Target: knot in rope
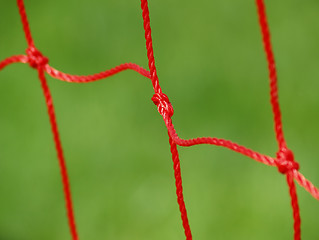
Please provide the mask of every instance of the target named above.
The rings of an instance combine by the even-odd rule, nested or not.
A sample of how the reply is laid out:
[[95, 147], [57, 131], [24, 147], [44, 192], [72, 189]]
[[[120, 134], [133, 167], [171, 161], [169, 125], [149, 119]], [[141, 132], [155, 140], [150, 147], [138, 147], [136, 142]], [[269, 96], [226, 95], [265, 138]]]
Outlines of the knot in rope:
[[166, 113], [168, 116], [169, 117], [173, 117], [171, 116], [175, 113], [174, 112], [173, 108], [166, 94], [162, 93], [155, 93], [152, 98], [152, 100], [157, 107], [158, 109], [158, 111], [163, 117]]
[[285, 149], [281, 149], [277, 154], [277, 159], [278, 161], [276, 162], [278, 169], [279, 172], [283, 174], [286, 174], [291, 171], [295, 169], [295, 170], [299, 170], [299, 163], [295, 161], [294, 160], [294, 156], [292, 151], [286, 148]]
[[47, 57], [44, 57], [40, 51], [33, 46], [30, 46], [26, 51], [28, 58], [28, 62], [31, 67], [36, 69], [44, 67], [48, 62], [49, 61]]

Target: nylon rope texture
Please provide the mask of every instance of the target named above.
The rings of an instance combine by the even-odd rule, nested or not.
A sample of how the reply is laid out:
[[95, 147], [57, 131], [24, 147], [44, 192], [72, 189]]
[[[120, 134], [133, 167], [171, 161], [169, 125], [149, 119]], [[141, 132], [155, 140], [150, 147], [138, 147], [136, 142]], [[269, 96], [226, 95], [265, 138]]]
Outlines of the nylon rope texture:
[[49, 59], [40, 52], [35, 46], [28, 21], [23, 0], [17, 0], [17, 3], [26, 40], [28, 46], [26, 51], [26, 55], [15, 55], [0, 61], [0, 71], [9, 65], [17, 62], [27, 63], [38, 72], [38, 77], [40, 81], [46, 104], [59, 164], [63, 188], [66, 211], [71, 236], [73, 240], [78, 240], [79, 238], [74, 214], [70, 183], [55, 115], [53, 101], [46, 79], [45, 73], [56, 79], [68, 82], [77, 83], [86, 83], [104, 79], [125, 70], [131, 69], [151, 80], [154, 91], [152, 99], [164, 121], [168, 132], [168, 136], [172, 157], [177, 199], [180, 212], [186, 240], [192, 240], [192, 235], [185, 204], [184, 199], [179, 155], [177, 146], [188, 147], [200, 144], [207, 144], [224, 147], [239, 153], [265, 165], [277, 167], [278, 171], [286, 176], [290, 196], [294, 222], [293, 226], [294, 232], [294, 240], [301, 240], [301, 234], [300, 226], [301, 222], [297, 195], [295, 181], [316, 199], [319, 200], [319, 190], [307, 179], [299, 172], [299, 164], [295, 161], [293, 153], [287, 146], [284, 136], [281, 117], [281, 113], [278, 96], [278, 86], [277, 73], [274, 54], [272, 48], [271, 39], [264, 0], [256, 0], [257, 11], [264, 49], [268, 65], [270, 92], [270, 102], [272, 107], [274, 123], [274, 128], [278, 145], [278, 149], [276, 157], [271, 157], [257, 152], [228, 140], [210, 137], [201, 137], [189, 139], [183, 139], [178, 136], [172, 121], [174, 110], [167, 95], [163, 93], [159, 81], [155, 64], [149, 9], [147, 0], [141, 0], [141, 4], [143, 23], [145, 34], [146, 49], [149, 67], [149, 71], [134, 63], [125, 63], [105, 71], [91, 75], [85, 76], [67, 74], [56, 69], [49, 65]]

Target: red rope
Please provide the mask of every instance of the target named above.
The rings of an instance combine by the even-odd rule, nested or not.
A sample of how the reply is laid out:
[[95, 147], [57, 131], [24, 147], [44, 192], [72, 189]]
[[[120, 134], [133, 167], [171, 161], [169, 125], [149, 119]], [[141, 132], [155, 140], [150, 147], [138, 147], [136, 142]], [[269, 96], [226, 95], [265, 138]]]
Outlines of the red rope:
[[72, 75], [61, 72], [48, 65], [45, 66], [45, 69], [48, 74], [54, 78], [64, 81], [69, 82], [82, 83], [86, 83], [95, 81], [103, 79], [109, 77], [118, 73], [125, 70], [130, 69], [135, 71], [148, 78], [150, 78], [150, 72], [146, 70], [138, 65], [133, 63], [125, 63], [103, 72], [91, 75], [85, 76]]
[[17, 3], [21, 20], [23, 27], [23, 32], [24, 30], [26, 40], [29, 47], [34, 46], [33, 38], [32, 37], [31, 32], [28, 21], [25, 9], [24, 2], [23, 0], [17, 0]]
[[144, 24], [145, 35], [148, 63], [150, 71], [148, 71], [136, 64], [132, 63], [125, 63], [100, 73], [86, 76], [73, 75], [64, 73], [55, 69], [48, 64], [48, 59], [35, 47], [28, 21], [23, 0], [17, 0], [20, 15], [28, 47], [26, 51], [27, 55], [18, 55], [7, 58], [0, 62], [0, 70], [13, 63], [27, 63], [33, 68], [37, 70], [45, 98], [59, 163], [64, 192], [67, 214], [71, 235], [73, 240], [79, 239], [77, 232], [76, 227], [72, 204], [71, 192], [67, 170], [55, 116], [52, 98], [47, 83], [44, 72], [46, 72], [54, 78], [67, 82], [86, 83], [99, 80], [113, 75], [125, 70], [129, 69], [133, 70], [146, 77], [151, 79], [154, 91], [152, 99], [163, 119], [168, 131], [173, 163], [176, 189], [177, 200], [181, 214], [182, 221], [185, 234], [187, 240], [192, 239], [183, 193], [180, 163], [177, 145], [188, 147], [200, 144], [207, 144], [221, 146], [249, 157], [264, 164], [277, 167], [279, 172], [286, 176], [293, 211], [294, 227], [294, 240], [300, 240], [300, 215], [296, 190], [294, 179], [307, 191], [316, 199], [319, 200], [319, 190], [299, 172], [299, 165], [294, 159], [293, 152], [288, 149], [284, 137], [278, 95], [278, 87], [275, 60], [271, 44], [269, 27], [267, 21], [264, 0], [256, 0], [257, 9], [263, 40], [264, 48], [268, 64], [270, 84], [270, 101], [272, 106], [276, 136], [279, 148], [276, 158], [264, 155], [228, 140], [209, 137], [205, 137], [188, 139], [183, 139], [179, 137], [172, 122], [172, 118], [174, 111], [167, 95], [162, 92], [156, 70], [152, 41], [148, 2], [147, 0], [141, 0], [142, 15]]
[[291, 172], [289, 172], [286, 176], [287, 183], [289, 187], [289, 191], [291, 198], [291, 203], [293, 211], [293, 215], [294, 223], [293, 228], [294, 226], [294, 239], [296, 240], [300, 240], [301, 238], [301, 231], [300, 227], [301, 223], [300, 214], [299, 208], [297, 195], [296, 188], [293, 178], [293, 176]]
[[0, 62], [0, 70], [1, 70], [7, 66], [13, 63], [19, 63], [17, 62], [26, 63], [28, 62], [28, 57], [24, 55], [15, 55], [17, 56], [12, 56], [8, 58], [7, 58]]
[[17, 58], [22, 62], [27, 61], [31, 67], [37, 70], [45, 98], [52, 131], [61, 173], [62, 180], [67, 214], [71, 235], [73, 240], [79, 240], [77, 233], [72, 201], [71, 192], [65, 159], [64, 158], [62, 147], [59, 134], [54, 110], [52, 97], [48, 86], [46, 80], [44, 73], [45, 68], [48, 64], [48, 58], [44, 57], [40, 51], [35, 48], [29, 25], [26, 14], [24, 5], [23, 0], [17, 0], [17, 2], [26, 39], [27, 41], [28, 47], [26, 51], [27, 55], [27, 59], [21, 57]]
[[263, 38], [264, 49], [266, 54], [268, 65], [270, 85], [270, 92], [271, 102], [274, 118], [276, 136], [278, 144], [280, 149], [286, 148], [286, 143], [285, 141], [282, 127], [281, 114], [278, 97], [278, 93], [277, 74], [275, 61], [270, 38], [270, 33], [268, 25], [267, 20], [264, 2], [263, 0], [256, 0], [257, 7], [258, 11], [259, 22]]
[[192, 238], [191, 230], [189, 225], [186, 208], [183, 195], [183, 191], [181, 173], [179, 156], [176, 144], [172, 139], [173, 138], [169, 137], [169, 144], [170, 142], [172, 156], [173, 164], [175, 178], [175, 182], [176, 190], [177, 200], [181, 214], [182, 221], [184, 229], [184, 232], [187, 240], [191, 240]]
[[43, 69], [39, 68], [38, 71], [39, 77], [45, 98], [49, 116], [56, 149], [59, 162], [65, 198], [66, 207], [69, 224], [70, 229], [73, 240], [78, 240], [78, 238], [72, 204], [71, 192], [67, 170], [66, 163], [64, 157], [61, 143], [58, 130], [53, 104], [52, 97], [50, 93], [49, 88], [47, 84]]
[[151, 79], [155, 93], [162, 93], [161, 87], [160, 87], [156, 69], [153, 49], [151, 32], [150, 21], [148, 5], [148, 1], [146, 0], [141, 0], [142, 15], [144, 24], [145, 36], [146, 43], [147, 55], [149, 62], [149, 66]]
[[301, 224], [298, 201], [295, 185], [291, 171], [295, 169], [298, 170], [300, 165], [294, 161], [293, 153], [291, 150], [287, 149], [287, 145], [285, 141], [284, 136], [281, 118], [281, 113], [279, 104], [278, 93], [277, 73], [276, 68], [275, 60], [272, 48], [270, 33], [266, 14], [265, 5], [263, 0], [256, 0], [257, 9], [258, 9], [259, 22], [263, 38], [264, 49], [266, 54], [268, 65], [270, 85], [270, 91], [271, 103], [274, 117], [275, 131], [279, 149], [277, 153], [278, 163], [278, 169], [282, 174], [286, 174], [287, 178], [287, 182], [291, 199], [291, 203], [293, 211], [294, 225], [294, 240], [300, 240], [301, 238], [300, 224]]

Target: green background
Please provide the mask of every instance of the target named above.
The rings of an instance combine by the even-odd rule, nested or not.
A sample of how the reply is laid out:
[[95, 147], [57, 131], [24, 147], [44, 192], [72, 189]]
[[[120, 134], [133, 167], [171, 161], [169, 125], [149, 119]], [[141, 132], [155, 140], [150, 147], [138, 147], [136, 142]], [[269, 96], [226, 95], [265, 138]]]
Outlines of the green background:
[[[172, 165], [166, 129], [151, 99], [153, 91], [149, 80], [132, 71], [126, 71], [110, 78], [89, 84], [73, 84], [63, 82], [47, 77], [53, 97], [60, 131], [71, 182], [76, 219], [81, 240], [110, 239], [120, 240], [131, 239], [159, 239], [172, 240], [185, 239], [176, 200]], [[210, 136], [229, 139], [265, 154], [275, 157], [276, 147], [269, 97], [268, 76], [254, 1], [215, 0], [181, 1], [150, 1], [150, 12], [157, 69], [163, 91], [168, 95], [175, 109], [173, 120], [179, 135], [184, 138]], [[26, 64], [14, 64], [0, 71], [0, 240], [59, 240], [70, 239], [58, 166], [46, 108], [37, 73]], [[292, 239], [292, 212], [285, 179], [275, 168], [265, 166], [241, 155], [219, 147], [205, 145], [179, 149], [180, 153], [185, 199], [194, 239], [216, 239], [275, 240]], [[89, 1], [79, 0], [29, 1], [25, 3], [36, 45], [50, 60], [50, 65], [62, 71], [73, 74], [91, 74], [105, 70], [125, 62], [133, 62], [147, 68], [147, 61], [140, 2], [129, 0]], [[319, 187], [318, 109], [319, 71], [319, 36], [319, 1], [282, 1], [270, 0], [266, 1], [278, 70], [280, 94], [285, 135], [289, 146], [295, 153], [296, 160], [300, 162], [302, 173]], [[0, 59], [25, 52], [26, 45], [15, 1], [2, 0], [0, 6]], [[308, 240], [319, 239], [318, 226], [319, 203], [298, 186], [302, 221], [302, 238]]]

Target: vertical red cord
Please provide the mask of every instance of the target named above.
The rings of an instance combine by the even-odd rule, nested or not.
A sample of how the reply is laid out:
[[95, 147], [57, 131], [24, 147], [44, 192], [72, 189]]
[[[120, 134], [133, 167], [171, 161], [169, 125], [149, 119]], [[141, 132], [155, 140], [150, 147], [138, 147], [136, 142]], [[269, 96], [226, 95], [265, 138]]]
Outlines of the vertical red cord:
[[299, 208], [297, 195], [296, 188], [293, 177], [293, 173], [291, 172], [289, 172], [286, 176], [287, 183], [289, 187], [289, 191], [291, 198], [291, 203], [293, 211], [294, 227], [294, 240], [300, 240], [301, 238], [301, 226], [300, 228], [301, 222], [300, 213]]
[[279, 147], [279, 149], [286, 149], [286, 144], [283, 131], [281, 118], [281, 114], [278, 97], [278, 91], [277, 74], [275, 61], [270, 37], [270, 33], [266, 14], [265, 5], [263, 0], [256, 0], [256, 2], [258, 9], [259, 23], [261, 28], [263, 39], [264, 49], [266, 54], [268, 65], [270, 84], [270, 92], [271, 102], [274, 118], [276, 136]]
[[[264, 49], [266, 54], [268, 65], [270, 84], [270, 92], [271, 102], [274, 118], [276, 136], [279, 148], [277, 156], [283, 155], [285, 157], [277, 159], [280, 161], [294, 161], [293, 156], [291, 151], [287, 149], [287, 145], [285, 141], [284, 136], [282, 125], [281, 114], [278, 97], [278, 87], [277, 74], [274, 55], [273, 53], [270, 34], [264, 1], [262, 0], [256, 0], [256, 3], [258, 11], [259, 22], [263, 38]], [[289, 187], [289, 192], [291, 199], [291, 203], [293, 211], [294, 225], [294, 240], [300, 240], [301, 236], [300, 226], [301, 222], [300, 217], [298, 201], [295, 185], [293, 178], [292, 172], [289, 171], [286, 173], [287, 183]], [[288, 155], [285, 153], [290, 152], [291, 156], [287, 159]]]
[[[162, 93], [162, 92], [156, 70], [153, 48], [152, 41], [149, 12], [148, 5], [148, 0], [141, 0], [142, 15], [144, 24], [145, 35], [147, 54], [149, 64], [151, 80], [155, 93], [152, 99], [157, 106], [160, 113], [163, 116], [164, 120], [170, 119], [173, 114], [173, 109], [166, 95]], [[179, 206], [185, 234], [187, 240], [192, 240], [191, 230], [189, 224], [185, 205], [183, 195], [182, 180], [181, 176], [180, 163], [177, 148], [175, 143], [169, 135], [169, 142], [171, 146], [171, 150], [174, 167], [174, 171], [176, 188], [177, 199]]]
[[24, 33], [25, 33], [25, 37], [27, 41], [28, 47], [34, 46], [33, 38], [32, 37], [31, 32], [28, 21], [27, 17], [23, 0], [17, 0], [17, 3], [23, 27]]
[[44, 73], [44, 68], [47, 63], [48, 59], [46, 58], [35, 48], [28, 21], [23, 0], [17, 0], [17, 3], [23, 26], [24, 31], [28, 46], [27, 52], [28, 56], [28, 61], [31, 67], [37, 69], [39, 77], [45, 98], [52, 131], [53, 135], [59, 163], [61, 174], [63, 186], [66, 207], [69, 226], [72, 237], [73, 240], [79, 240], [78, 236], [74, 217], [72, 200], [68, 174], [61, 143], [58, 130], [56, 119], [54, 111], [53, 103], [49, 88], [47, 84], [46, 79]]
[[67, 74], [58, 71], [48, 65], [48, 59], [43, 56], [41, 52], [37, 50], [34, 44], [26, 14], [23, 0], [17, 0], [20, 15], [24, 31], [28, 46], [27, 52], [27, 56], [23, 55], [12, 56], [0, 62], [0, 70], [10, 64], [17, 62], [28, 63], [32, 68], [37, 69], [45, 98], [56, 149], [60, 168], [70, 231], [73, 240], [78, 240], [72, 204], [71, 193], [68, 175], [57, 125], [51, 94], [44, 73], [46, 71], [54, 77], [65, 81], [76, 82], [89, 82], [110, 76], [126, 69], [132, 69], [147, 77], [151, 78], [155, 93], [152, 99], [156, 105], [160, 114], [162, 115], [168, 131], [173, 163], [177, 198], [183, 224], [185, 235], [187, 240], [191, 240], [192, 236], [189, 224], [184, 200], [179, 156], [177, 146], [191, 146], [199, 144], [211, 144], [225, 147], [250, 157], [265, 164], [273, 166], [277, 166], [280, 173], [285, 174], [291, 198], [291, 204], [293, 209], [294, 229], [294, 240], [301, 240], [300, 221], [300, 215], [297, 194], [294, 179], [312, 195], [315, 199], [319, 200], [319, 190], [299, 172], [299, 164], [294, 161], [293, 153], [288, 149], [284, 138], [278, 95], [278, 89], [277, 76], [274, 56], [272, 48], [264, 1], [262, 0], [256, 0], [260, 25], [263, 38], [263, 42], [269, 69], [270, 89], [271, 102], [274, 118], [276, 137], [279, 147], [277, 154], [277, 158], [272, 158], [251, 150], [227, 140], [208, 137], [204, 138], [196, 138], [187, 140], [179, 138], [173, 126], [171, 118], [174, 112], [173, 108], [167, 96], [162, 92], [156, 71], [151, 32], [148, 4], [148, 0], [141, 0], [142, 13], [144, 24], [147, 54], [149, 62], [150, 73], [135, 64], [124, 64], [104, 72], [88, 76], [79, 76]]
[[169, 141], [171, 148], [172, 158], [173, 162], [175, 179], [176, 191], [177, 199], [179, 206], [179, 207], [181, 214], [182, 221], [186, 238], [186, 240], [192, 240], [192, 236], [191, 231], [188, 220], [186, 208], [184, 201], [183, 192], [182, 182], [180, 164], [179, 156], [176, 144], [169, 135]]
[[54, 138], [55, 145], [59, 162], [65, 198], [67, 214], [68, 218], [71, 235], [73, 240], [79, 240], [77, 233], [72, 203], [71, 193], [67, 169], [64, 157], [60, 138], [57, 126], [53, 103], [49, 88], [47, 84], [43, 69], [38, 69], [39, 77], [45, 98], [49, 116], [50, 120], [51, 128]]
[[152, 40], [150, 22], [149, 12], [148, 5], [148, 1], [146, 0], [141, 0], [142, 15], [144, 24], [145, 36], [146, 43], [147, 55], [149, 62], [149, 67], [150, 71], [151, 79], [155, 93], [161, 93], [162, 91], [159, 82], [156, 69], [154, 56]]

